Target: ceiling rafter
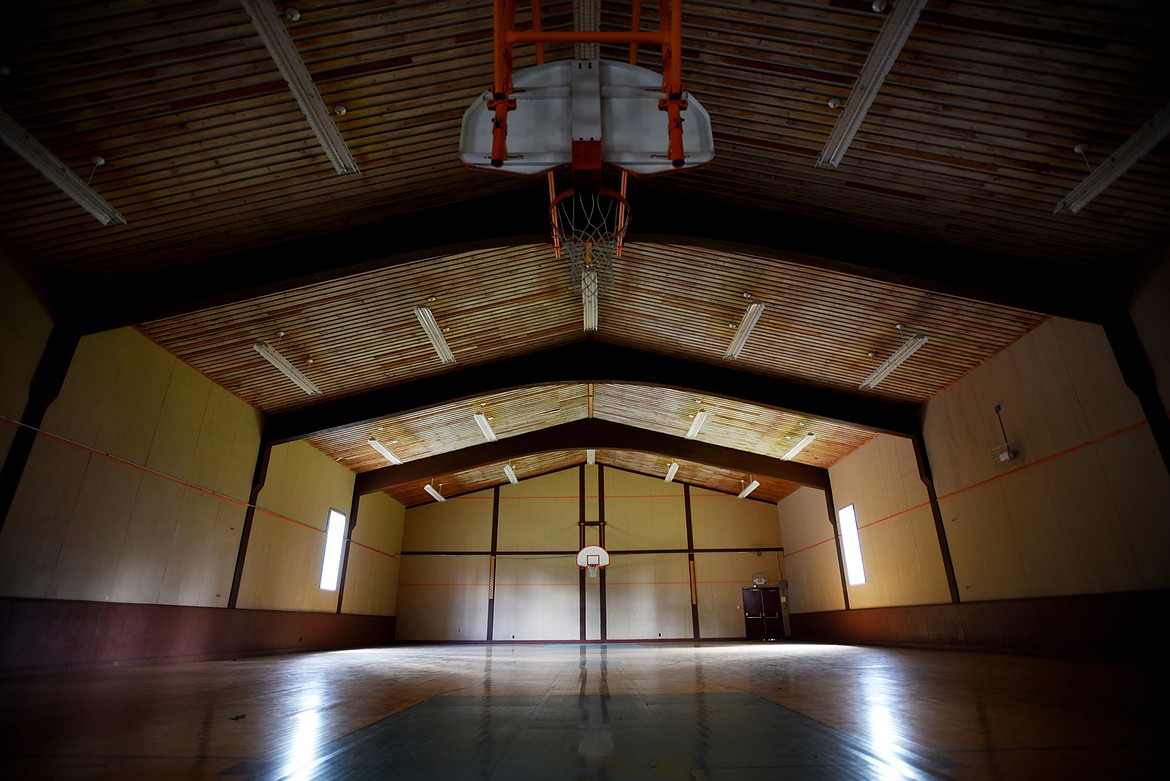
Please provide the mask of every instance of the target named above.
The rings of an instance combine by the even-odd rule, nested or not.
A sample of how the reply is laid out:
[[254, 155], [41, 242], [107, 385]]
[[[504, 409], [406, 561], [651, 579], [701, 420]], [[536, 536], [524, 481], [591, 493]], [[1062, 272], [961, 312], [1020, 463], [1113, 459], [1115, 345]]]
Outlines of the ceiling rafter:
[[916, 407], [849, 392], [760, 375], [722, 364], [716, 372], [709, 363], [607, 344], [590, 338], [574, 343], [497, 361], [467, 366], [432, 376], [269, 415], [265, 421], [264, 439], [271, 444], [284, 443], [358, 424], [377, 421], [403, 412], [518, 387], [571, 382], [586, 383], [614, 382], [657, 385], [682, 389], [709, 396], [719, 396], [901, 436], [916, 436], [920, 430]]
[[[85, 334], [133, 325], [374, 270], [471, 250], [547, 242], [547, 188], [524, 188], [508, 196], [464, 201], [316, 236], [242, 251], [192, 264], [105, 281], [78, 279], [53, 289], [59, 311], [69, 312]], [[1091, 322], [1101, 322], [1111, 303], [1124, 301], [1119, 279], [1111, 283], [1097, 274], [1047, 262], [925, 242], [895, 234], [744, 207], [712, 197], [647, 189], [631, 197], [634, 213], [626, 243], [647, 242], [687, 245], [780, 259], [930, 291]], [[443, 225], [443, 231], [418, 230], [418, 225]]]
[[597, 419], [585, 419], [406, 463], [361, 473], [355, 478], [355, 493], [361, 495], [382, 491], [413, 482], [424, 482], [436, 475], [479, 467], [534, 453], [570, 449], [623, 449], [655, 453], [822, 489], [829, 488], [828, 470], [822, 468], [779, 459]]

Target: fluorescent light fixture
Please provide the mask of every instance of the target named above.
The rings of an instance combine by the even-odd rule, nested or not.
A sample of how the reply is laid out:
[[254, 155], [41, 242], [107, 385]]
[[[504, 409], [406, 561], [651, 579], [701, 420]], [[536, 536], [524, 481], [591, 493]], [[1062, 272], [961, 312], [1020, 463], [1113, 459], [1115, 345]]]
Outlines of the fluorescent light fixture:
[[16, 123], [8, 114], [0, 110], [0, 139], [15, 152], [104, 225], [117, 224], [126, 224], [126, 220], [119, 212], [30, 134]]
[[1058, 203], [1054, 210], [1056, 214], [1075, 214], [1107, 188], [1170, 133], [1170, 104], [1168, 104], [1083, 180]]
[[873, 388], [928, 341], [926, 336], [916, 334], [907, 340], [868, 377], [860, 384], [859, 389]]
[[359, 169], [318, 90], [286, 27], [272, 0], [241, 0], [256, 30], [290, 89], [321, 146], [339, 174], [357, 173]]
[[591, 464], [591, 465], [596, 463], [596, 449], [587, 449], [586, 454], [587, 460], [587, 464]]
[[597, 271], [593, 268], [586, 268], [583, 273], [581, 292], [583, 311], [583, 327], [585, 331], [598, 331], [598, 288]]
[[445, 339], [437, 323], [431, 310], [425, 306], [416, 306], [414, 312], [439, 357], [442, 364], [455, 363], [456, 360]]
[[321, 395], [321, 390], [276, 350], [264, 341], [257, 341], [252, 348], [266, 359], [299, 387], [309, 395]]
[[674, 478], [679, 468], [679, 464], [673, 461], [669, 466], [666, 474], [664, 478], [666, 482], [671, 482]]
[[505, 465], [503, 469], [505, 473], [508, 478], [510, 483], [517, 484], [518, 480], [514, 470], [511, 465]]
[[860, 73], [816, 163], [818, 168], [837, 168], [910, 34], [927, 0], [898, 0], [884, 23]]
[[424, 485], [424, 490], [438, 502], [444, 502], [447, 500], [442, 495], [439, 490], [437, 490], [429, 483]]
[[693, 419], [689, 430], [686, 435], [686, 439], [695, 440], [708, 415], [707, 410], [700, 410], [695, 415]]
[[475, 420], [487, 441], [497, 441], [497, 437], [491, 426], [487, 416], [483, 413], [477, 411], [474, 415]]
[[401, 459], [383, 445], [380, 441], [375, 438], [368, 439], [368, 444], [388, 461], [394, 465], [403, 465]]
[[725, 360], [738, 358], [743, 349], [750, 334], [760, 317], [765, 307], [761, 302], [754, 302], [747, 309], [744, 314], [733, 338], [724, 356]]
[[738, 498], [743, 499], [750, 495], [755, 490], [759, 487], [760, 483], [754, 479], [744, 487], [738, 495]]
[[816, 435], [812, 432], [808, 432], [788, 450], [785, 454], [781, 456], [781, 460], [786, 461], [791, 460], [814, 440]]

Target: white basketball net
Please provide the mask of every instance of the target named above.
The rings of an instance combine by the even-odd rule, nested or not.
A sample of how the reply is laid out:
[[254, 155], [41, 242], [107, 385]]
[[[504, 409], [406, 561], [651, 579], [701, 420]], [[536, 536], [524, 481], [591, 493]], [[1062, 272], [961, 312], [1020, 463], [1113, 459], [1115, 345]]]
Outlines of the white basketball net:
[[614, 192], [602, 190], [588, 193], [569, 193], [555, 202], [552, 213], [554, 244], [558, 252], [568, 253], [574, 292], [597, 294], [612, 290], [614, 279], [614, 257], [619, 256], [629, 221], [629, 208], [625, 200]]
[[589, 578], [597, 578], [600, 566], [600, 558], [596, 555], [591, 554], [587, 556], [586, 567]]

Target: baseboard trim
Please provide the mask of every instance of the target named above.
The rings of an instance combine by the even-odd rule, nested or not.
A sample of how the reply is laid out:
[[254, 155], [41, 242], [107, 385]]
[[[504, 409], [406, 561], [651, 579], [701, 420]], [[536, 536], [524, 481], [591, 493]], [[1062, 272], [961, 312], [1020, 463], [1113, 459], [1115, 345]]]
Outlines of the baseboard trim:
[[283, 611], [15, 598], [0, 598], [0, 675], [9, 676], [126, 665], [159, 664], [224, 659], [273, 654], [379, 646], [394, 643], [395, 617]]

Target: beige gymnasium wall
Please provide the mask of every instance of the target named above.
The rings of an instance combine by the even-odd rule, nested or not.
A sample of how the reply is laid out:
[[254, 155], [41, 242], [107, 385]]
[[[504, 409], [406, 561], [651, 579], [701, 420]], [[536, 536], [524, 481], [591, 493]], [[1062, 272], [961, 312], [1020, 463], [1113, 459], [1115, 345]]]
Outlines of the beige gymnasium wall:
[[0, 595], [153, 604], [226, 606], [259, 439], [259, 419], [255, 411], [133, 330], [123, 329], [86, 336], [81, 340], [59, 396], [47, 412], [0, 538]]
[[352, 614], [396, 616], [397, 598], [405, 509], [400, 503], [382, 492], [360, 497], [358, 522], [351, 541], [345, 581], [342, 612]]
[[[493, 491], [483, 491], [449, 499], [443, 503], [431, 503], [407, 509], [405, 515], [398, 596], [396, 638], [407, 641], [459, 641], [482, 640], [486, 638], [489, 570], [489, 556], [493, 507]], [[408, 555], [419, 552], [437, 552], [457, 555]]]
[[[1053, 318], [927, 405], [924, 432], [962, 601], [1155, 589], [1170, 587], [1170, 529], [1165, 521], [1170, 499], [1170, 480], [1138, 401], [1125, 385], [1102, 329], [1097, 326]], [[992, 453], [1004, 441], [994, 409], [998, 403], [1016, 459], [999, 463]]]
[[[579, 632], [578, 571], [573, 553], [579, 548], [579, 499], [580, 471], [570, 469], [504, 486], [500, 490], [493, 639], [529, 640], [577, 638]], [[559, 555], [538, 551], [561, 551]]]
[[809, 613], [844, 609], [845, 605], [833, 527], [830, 521], [824, 491], [803, 486], [778, 504], [779, 523], [785, 551], [783, 560], [788, 587], [789, 608], [791, 613]]
[[695, 554], [695, 563], [700, 635], [705, 638], [741, 638], [745, 633], [742, 604], [742, 587], [752, 584], [754, 576], [763, 575], [775, 586], [782, 578], [782, 552], [761, 550], [781, 547], [782, 543], [776, 505], [759, 501], [741, 500], [735, 496], [693, 487], [690, 492], [693, 537], [695, 549], [753, 549], [745, 552], [701, 552]]
[[[924, 419], [924, 436], [962, 602], [1158, 589], [1170, 586], [1170, 532], [1164, 520], [1170, 500], [1170, 481], [1138, 402], [1123, 382], [1101, 327], [1053, 318], [927, 404]], [[949, 601], [932, 521], [909, 442], [881, 435], [830, 470], [836, 507], [855, 503], [868, 583], [849, 590], [852, 608], [934, 604]], [[792, 613], [840, 610], [840, 574], [821, 492], [803, 488], [779, 504]], [[1001, 463], [994, 453], [1004, 440], [994, 409], [999, 404], [1015, 458]]]
[[[605, 545], [615, 556], [605, 575], [607, 639], [692, 638], [693, 632], [684, 486], [622, 471], [585, 467], [585, 518], [590, 523], [601, 518], [598, 499], [603, 474]], [[574, 561], [580, 538], [581, 471], [572, 468], [500, 488], [494, 598], [492, 602], [492, 640], [577, 640], [580, 636], [579, 571]], [[483, 492], [406, 510], [397, 634], [401, 640], [460, 641], [487, 639], [493, 492]], [[774, 583], [780, 575], [777, 554], [750, 549], [780, 546], [775, 506], [695, 489], [690, 494], [696, 548], [743, 548], [747, 551], [696, 553], [699, 624], [702, 637], [744, 637], [740, 589], [762, 572]], [[586, 580], [586, 639], [600, 639], [600, 578]], [[597, 542], [598, 528], [588, 526], [586, 543]]]
[[337, 604], [337, 592], [320, 589], [320, 578], [325, 546], [325, 533], [331, 508], [349, 516], [355, 474], [304, 442], [294, 442], [273, 447], [263, 488], [258, 495], [240, 588], [238, 607], [298, 611], [334, 612]]
[[880, 434], [854, 453], [840, 461], [829, 470], [836, 512], [850, 504], [855, 508], [866, 578], [866, 583], [848, 586], [850, 608], [881, 607], [943, 603], [951, 601], [943, 561], [927, 490], [919, 475], [912, 442], [908, 439]]
[[52, 329], [52, 321], [13, 262], [0, 250], [0, 464], [6, 456], [16, 431], [16, 423], [22, 419], [28, 397], [29, 383], [36, 369], [46, 342]]

